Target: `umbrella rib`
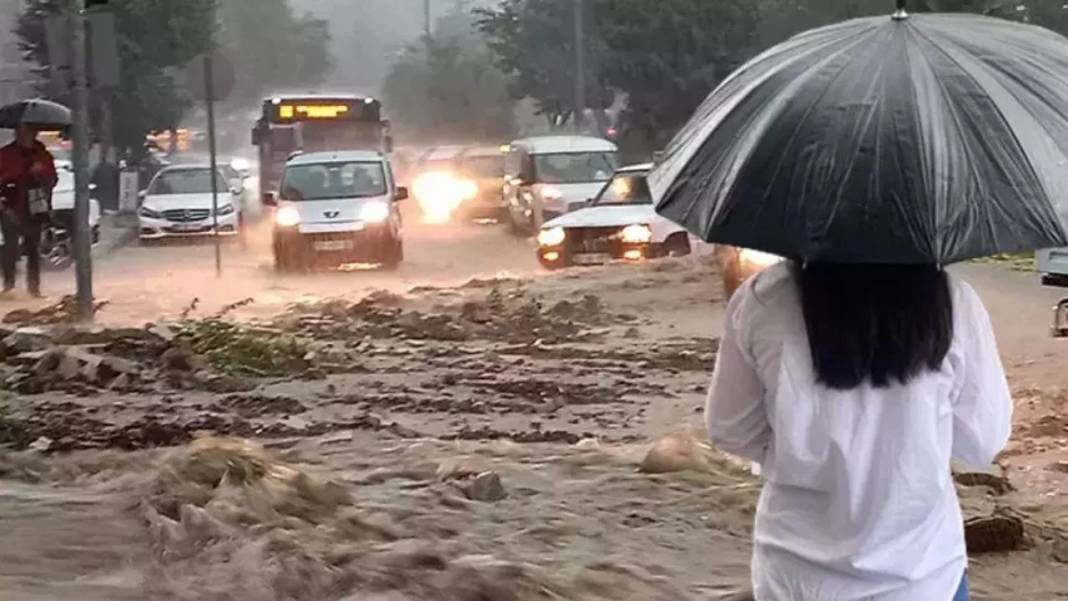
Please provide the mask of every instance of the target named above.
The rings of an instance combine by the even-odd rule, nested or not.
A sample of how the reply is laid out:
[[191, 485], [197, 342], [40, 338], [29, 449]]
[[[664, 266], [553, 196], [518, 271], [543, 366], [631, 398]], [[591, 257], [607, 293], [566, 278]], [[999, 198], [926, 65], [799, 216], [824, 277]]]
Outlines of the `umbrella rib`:
[[[960, 119], [962, 112], [953, 100], [954, 96], [948, 89], [942, 79], [936, 76], [934, 80], [942, 92], [941, 96], [954, 107], [948, 112], [954, 124], [955, 129], [959, 132], [966, 131]], [[932, 49], [939, 53], [956, 66], [959, 72], [973, 81], [977, 88], [983, 89], [969, 72], [953, 57], [936, 43], [933, 39], [918, 28], [916, 28], [916, 34], [929, 44]], [[961, 144], [961, 148], [967, 157], [965, 163], [972, 176], [974, 181], [980, 181], [982, 177], [974, 160], [973, 152], [967, 144]], [[945, 249], [941, 248], [942, 244], [941, 237], [936, 236], [939, 245], [938, 254], [940, 258], [944, 257]], [[987, 222], [988, 234], [993, 236], [997, 233], [989, 229], [993, 225]], [[1004, 120], [1004, 116], [999, 112], [999, 116]], [[950, 202], [947, 197], [944, 202]]]
[[[1044, 185], [1015, 129], [1010, 125], [1009, 121], [997, 103], [991, 101], [991, 107], [1001, 121], [1011, 137], [1020, 156], [1024, 157], [1023, 166], [1027, 171], [1032, 180], [1038, 183], [1043, 191], [1048, 195]], [[948, 60], [958, 67], [959, 72], [971, 80], [978, 89], [985, 91], [985, 87], [947, 50], [941, 47], [928, 36], [921, 33], [922, 37], [927, 41]], [[992, 240], [996, 240], [998, 232], [994, 227], [992, 220], [987, 220], [985, 225]], [[1066, 233], [1058, 218], [1056, 222], [1058, 226], [1057, 236], [1062, 240], [1066, 238]], [[1007, 219], [1009, 215], [1000, 204], [994, 203], [994, 209]], [[1009, 96], [1011, 96], [1026, 110], [1025, 106], [1005, 86], [1001, 86]], [[966, 54], [966, 50], [950, 39], [946, 39], [947, 43], [953, 44], [957, 50]], [[978, 179], [980, 179], [975, 166], [969, 161], [972, 166], [973, 175]], [[986, 65], [982, 61], [976, 60], [977, 65], [985, 69]], [[956, 112], [953, 119], [959, 123]], [[991, 76], [996, 81], [997, 77]], [[948, 99], [952, 95], [946, 95]], [[1028, 110], [1029, 115], [1034, 116]]]

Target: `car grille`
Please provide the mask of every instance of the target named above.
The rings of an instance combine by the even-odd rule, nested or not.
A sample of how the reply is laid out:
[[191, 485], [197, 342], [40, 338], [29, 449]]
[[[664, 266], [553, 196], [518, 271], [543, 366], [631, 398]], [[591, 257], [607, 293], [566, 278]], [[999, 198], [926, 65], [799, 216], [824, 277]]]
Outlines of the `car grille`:
[[186, 210], [168, 210], [163, 212], [163, 216], [167, 221], [179, 223], [185, 223], [201, 221], [210, 217], [210, 210], [206, 209], [194, 209]]
[[567, 243], [569, 250], [573, 253], [614, 253], [620, 246], [621, 242], [619, 237], [622, 227], [587, 227], [585, 228], [574, 228], [568, 230]]

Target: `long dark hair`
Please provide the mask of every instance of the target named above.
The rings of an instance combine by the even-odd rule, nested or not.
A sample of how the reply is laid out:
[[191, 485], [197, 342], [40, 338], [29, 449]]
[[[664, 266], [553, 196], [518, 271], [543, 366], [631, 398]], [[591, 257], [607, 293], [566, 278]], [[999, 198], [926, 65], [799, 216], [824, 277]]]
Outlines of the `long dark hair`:
[[939, 370], [949, 350], [953, 335], [953, 307], [947, 274], [935, 265], [891, 265], [824, 263], [810, 263], [804, 266], [795, 265], [811, 353], [818, 382], [832, 389], [850, 390], [868, 381], [877, 388], [906, 383], [926, 370]]

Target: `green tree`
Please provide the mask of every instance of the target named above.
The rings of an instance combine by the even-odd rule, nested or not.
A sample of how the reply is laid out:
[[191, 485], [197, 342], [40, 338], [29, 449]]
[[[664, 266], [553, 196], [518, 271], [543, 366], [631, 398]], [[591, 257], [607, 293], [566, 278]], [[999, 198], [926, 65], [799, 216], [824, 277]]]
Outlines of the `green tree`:
[[643, 0], [600, 0], [596, 5], [596, 35], [604, 49], [600, 61], [600, 72], [607, 84], [626, 95], [626, 124], [628, 130], [641, 130], [654, 145], [663, 142], [662, 138], [684, 124], [693, 111], [718, 83], [744, 62], [754, 50], [759, 15], [748, 0], [664, 0], [654, 3]]
[[402, 135], [432, 140], [499, 140], [509, 138], [515, 131], [514, 106], [505, 76], [494, 66], [488, 49], [475, 32], [473, 16], [459, 4], [456, 9], [437, 21], [433, 38], [406, 50], [389, 71], [382, 89], [390, 111]]
[[[494, 8], [476, 9], [478, 29], [482, 32], [502, 71], [511, 78], [511, 91], [515, 99], [529, 98], [534, 101], [538, 114], [544, 115], [552, 127], [559, 127], [568, 121], [573, 113], [576, 81], [575, 0], [504, 0]], [[590, 32], [583, 40], [590, 67], [586, 80], [587, 108], [604, 109], [612, 103], [612, 94], [595, 67], [600, 62], [603, 51], [599, 39]], [[656, 7], [665, 3], [650, 3]]]
[[[111, 6], [116, 18], [116, 30], [121, 66], [121, 86], [112, 94], [94, 94], [96, 109], [108, 108], [115, 117], [112, 121], [112, 137], [117, 146], [140, 151], [148, 131], [175, 128], [189, 105], [189, 101], [176, 85], [171, 73], [210, 47], [215, 24], [215, 0], [184, 0], [178, 3], [167, 0], [112, 0]], [[45, 41], [44, 18], [58, 13], [66, 3], [59, 0], [27, 0], [15, 28], [22, 48], [44, 73], [48, 72], [49, 56]]]
[[288, 0], [218, 0], [219, 45], [239, 68], [237, 82], [229, 103], [233, 106], [246, 106], [262, 99], [264, 95], [280, 89], [290, 91], [303, 87], [314, 87], [321, 84], [332, 65], [328, 48], [330, 37], [328, 23], [309, 15], [297, 16], [291, 8]]

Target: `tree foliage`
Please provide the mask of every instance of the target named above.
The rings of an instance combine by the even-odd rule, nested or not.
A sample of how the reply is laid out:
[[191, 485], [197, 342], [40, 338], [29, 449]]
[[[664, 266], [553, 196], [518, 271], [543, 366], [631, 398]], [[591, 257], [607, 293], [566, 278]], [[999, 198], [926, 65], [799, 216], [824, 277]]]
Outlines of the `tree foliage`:
[[[554, 127], [563, 125], [573, 112], [577, 73], [575, 33], [575, 0], [503, 0], [497, 7], [476, 10], [478, 29], [482, 32], [502, 71], [511, 78], [511, 92], [516, 99], [529, 98], [533, 100], [538, 113], [546, 116]], [[587, 72], [586, 89], [587, 108], [608, 108], [613, 98], [606, 83], [594, 67]], [[584, 37], [586, 55], [591, 66], [599, 63], [604, 51], [597, 36], [589, 35]]]
[[[184, 0], [178, 3], [167, 0], [112, 0], [111, 6], [116, 18], [116, 30], [121, 68], [121, 85], [113, 94], [94, 94], [97, 105], [109, 103], [114, 118], [112, 134], [116, 146], [140, 149], [147, 131], [175, 127], [189, 105], [169, 73], [172, 69], [183, 65], [209, 48], [214, 27], [215, 9], [214, 0]], [[61, 0], [27, 0], [16, 26], [22, 47], [32, 61], [42, 67], [42, 74], [47, 72], [49, 56], [45, 40], [44, 22], [47, 16], [59, 13], [67, 3]]]
[[654, 3], [643, 0], [600, 0], [596, 5], [596, 35], [604, 50], [600, 63], [600, 73], [606, 83], [626, 96], [628, 127], [645, 129], [650, 134], [672, 130], [682, 125], [711, 90], [750, 55], [755, 43], [758, 14], [749, 0], [664, 0]]
[[402, 134], [432, 140], [497, 140], [509, 138], [514, 132], [514, 104], [509, 94], [507, 79], [494, 65], [486, 46], [476, 34], [472, 15], [461, 6], [438, 21], [434, 36], [422, 44], [410, 47], [395, 63], [386, 78], [383, 89], [390, 111]]
[[259, 101], [267, 94], [276, 91], [291, 91], [320, 85], [332, 65], [327, 43], [331, 39], [327, 22], [309, 15], [297, 16], [286, 0], [219, 0], [219, 44], [235, 64], [239, 65], [238, 78], [231, 101], [235, 104], [245, 105]]
[[[100, 115], [105, 106], [113, 116], [111, 136], [116, 146], [140, 152], [147, 132], [176, 128], [192, 105], [183, 71], [191, 60], [213, 48], [224, 46], [237, 65], [238, 81], [234, 99], [246, 103], [266, 88], [318, 83], [330, 66], [326, 45], [329, 39], [325, 22], [307, 17], [297, 18], [291, 11], [286, 0], [111, 0], [109, 7], [115, 16], [121, 67], [121, 85], [111, 93], [94, 90], [95, 115]], [[65, 0], [26, 0], [15, 29], [23, 49], [44, 75], [48, 73], [49, 55], [45, 39], [45, 18], [58, 13], [67, 4]]]

